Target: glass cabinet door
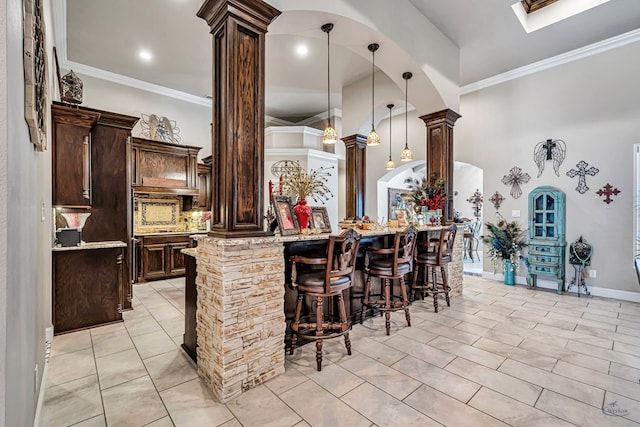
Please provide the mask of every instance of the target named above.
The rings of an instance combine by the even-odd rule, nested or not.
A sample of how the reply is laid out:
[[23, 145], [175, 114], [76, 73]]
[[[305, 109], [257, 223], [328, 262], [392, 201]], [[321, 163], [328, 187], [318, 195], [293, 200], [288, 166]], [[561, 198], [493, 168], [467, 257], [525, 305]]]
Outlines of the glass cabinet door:
[[533, 233], [532, 237], [541, 239], [548, 238], [553, 239], [557, 237], [556, 207], [557, 205], [554, 195], [543, 193], [534, 198], [533, 208], [534, 207], [532, 226]]

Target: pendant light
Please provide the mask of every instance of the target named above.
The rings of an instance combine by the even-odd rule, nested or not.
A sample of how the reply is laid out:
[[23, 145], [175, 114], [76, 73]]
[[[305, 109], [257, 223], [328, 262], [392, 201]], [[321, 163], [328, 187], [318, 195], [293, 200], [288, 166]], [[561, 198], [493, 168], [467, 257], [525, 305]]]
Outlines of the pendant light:
[[372, 115], [371, 130], [368, 135], [366, 141], [366, 146], [371, 146], [380, 145], [380, 138], [375, 129], [374, 124], [374, 118], [375, 96], [374, 88], [375, 86], [375, 77], [374, 79], [375, 71], [375, 52], [379, 49], [379, 44], [373, 43], [368, 45], [368, 49], [372, 54], [373, 59], [372, 62]]
[[387, 107], [389, 110], [389, 131], [390, 135], [389, 142], [389, 159], [386, 165], [386, 170], [391, 170], [395, 169], [395, 165], [392, 159], [391, 153], [392, 139], [391, 119], [392, 119], [391, 113], [394, 106], [394, 104], [388, 104]]
[[322, 26], [321, 30], [327, 34], [327, 99], [328, 109], [327, 113], [328, 115], [327, 126], [324, 131], [322, 137], [322, 143], [328, 145], [332, 144], [336, 144], [337, 140], [337, 136], [336, 132], [331, 123], [330, 100], [330, 36], [330, 32], [333, 28], [333, 23], [327, 23]]
[[413, 155], [411, 151], [408, 146], [408, 80], [412, 78], [412, 72], [405, 72], [402, 76], [405, 81], [405, 146], [401, 153], [400, 160], [403, 161], [413, 161]]

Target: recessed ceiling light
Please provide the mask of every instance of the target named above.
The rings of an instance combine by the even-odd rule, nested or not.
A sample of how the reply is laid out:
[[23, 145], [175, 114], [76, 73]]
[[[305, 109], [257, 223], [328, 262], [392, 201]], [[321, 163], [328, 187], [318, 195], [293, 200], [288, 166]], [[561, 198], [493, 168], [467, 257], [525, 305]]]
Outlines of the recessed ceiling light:
[[146, 62], [147, 62], [151, 61], [152, 57], [152, 53], [149, 51], [145, 49], [141, 49], [139, 52], [139, 58]]
[[300, 57], [306, 57], [308, 53], [308, 48], [306, 45], [302, 44], [301, 44], [296, 47], [296, 54]]

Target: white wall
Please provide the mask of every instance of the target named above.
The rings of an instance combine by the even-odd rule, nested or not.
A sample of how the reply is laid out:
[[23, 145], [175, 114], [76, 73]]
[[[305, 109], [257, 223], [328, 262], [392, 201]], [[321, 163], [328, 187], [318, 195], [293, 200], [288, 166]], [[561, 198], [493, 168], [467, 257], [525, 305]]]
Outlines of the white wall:
[[[526, 228], [527, 194], [538, 185], [553, 185], [566, 193], [567, 207], [567, 242], [572, 242], [581, 235], [595, 247], [591, 267], [597, 270], [597, 278], [586, 280], [589, 286], [635, 292], [639, 291], [632, 267], [633, 247], [633, 144], [639, 142], [638, 121], [640, 114], [640, 85], [636, 84], [640, 69], [640, 43], [636, 43], [465, 95], [461, 100], [461, 117], [455, 128], [455, 159], [479, 166], [484, 170], [483, 194], [489, 195], [498, 190], [507, 197], [499, 211], [510, 220], [512, 210], [521, 210], [522, 216], [519, 220]], [[537, 168], [533, 160], [534, 144], [549, 138], [564, 140], [567, 144], [567, 156], [560, 169], [560, 178], [554, 174], [551, 162], [547, 162], [543, 175], [536, 179]], [[523, 195], [518, 200], [509, 196], [509, 189], [500, 180], [514, 166], [518, 166], [531, 175], [529, 183], [523, 185]], [[582, 195], [576, 191], [577, 179], [565, 176], [581, 159], [601, 170], [597, 175], [586, 177], [590, 191]], [[621, 196], [608, 206], [594, 192], [608, 183], [622, 190]], [[567, 278], [573, 278], [573, 269], [567, 264]], [[486, 211], [488, 205], [485, 202], [485, 222], [492, 220]], [[519, 275], [527, 271], [523, 267]]]
[[[454, 193], [454, 210], [461, 212], [461, 217], [465, 218], [475, 219], [473, 205], [466, 200], [473, 195], [477, 188], [482, 194], [483, 180], [483, 170], [477, 167], [463, 162], [454, 162], [454, 192], [458, 192], [456, 196]], [[492, 222], [494, 207], [488, 199], [492, 195], [488, 194], [483, 194], [484, 203], [483, 207], [490, 216]], [[480, 212], [482, 216], [482, 209]]]

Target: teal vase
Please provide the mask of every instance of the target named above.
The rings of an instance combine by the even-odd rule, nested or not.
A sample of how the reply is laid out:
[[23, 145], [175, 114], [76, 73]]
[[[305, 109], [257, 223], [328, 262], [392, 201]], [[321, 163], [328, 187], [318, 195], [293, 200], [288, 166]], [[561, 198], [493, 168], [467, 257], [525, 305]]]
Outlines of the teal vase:
[[511, 260], [506, 258], [503, 262], [504, 266], [504, 283], [505, 285], [514, 286], [515, 284], [515, 273], [513, 264]]

